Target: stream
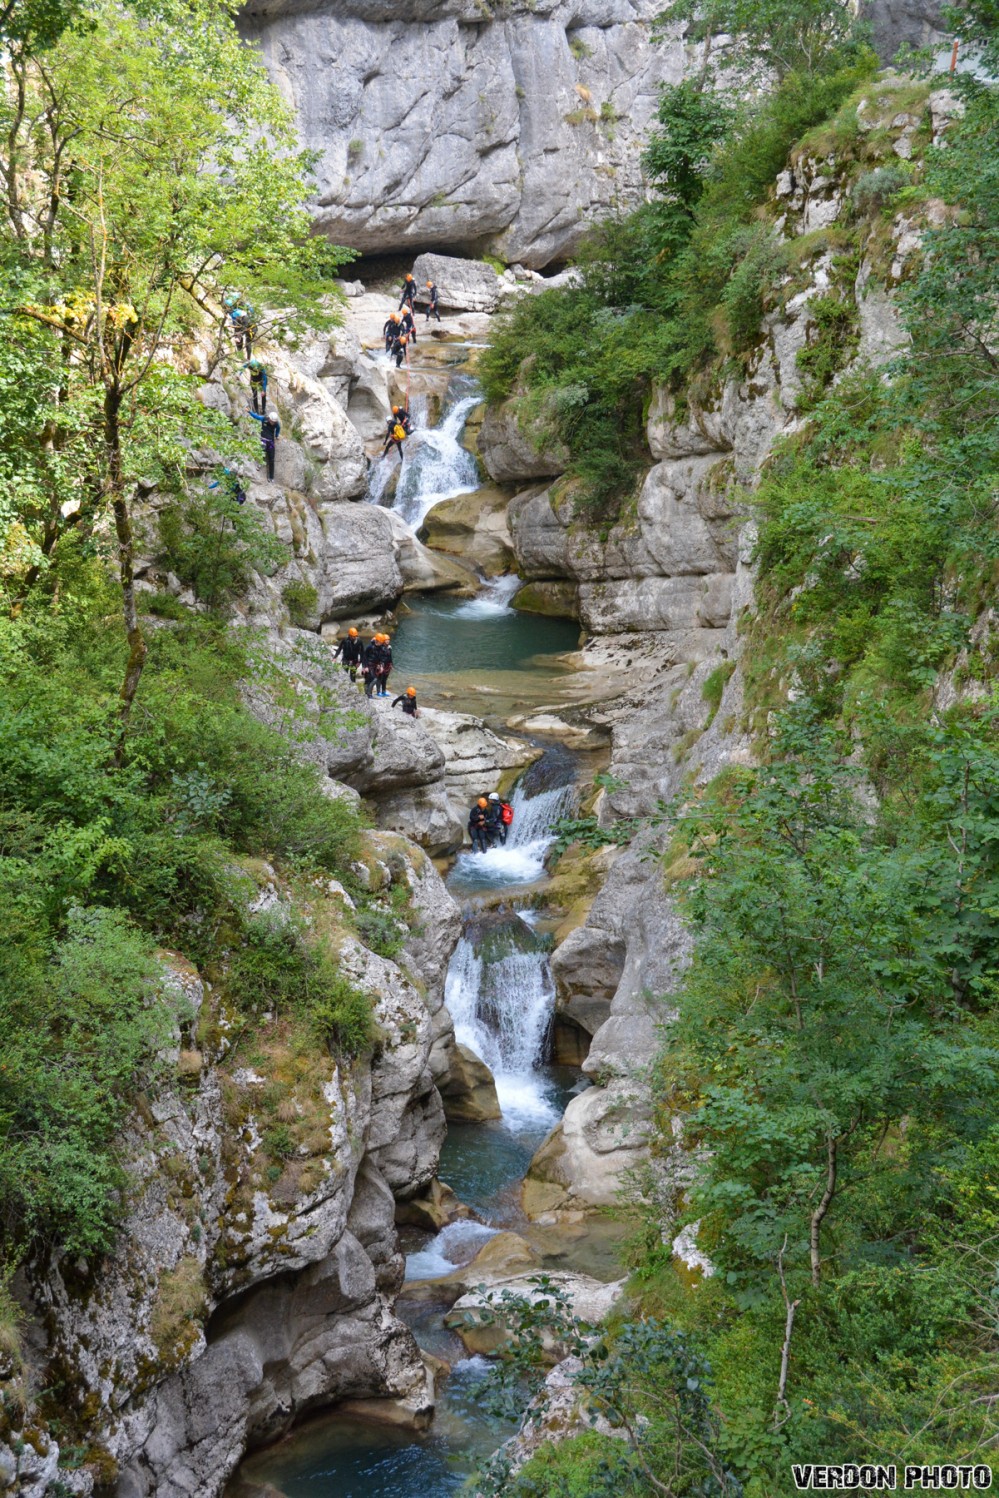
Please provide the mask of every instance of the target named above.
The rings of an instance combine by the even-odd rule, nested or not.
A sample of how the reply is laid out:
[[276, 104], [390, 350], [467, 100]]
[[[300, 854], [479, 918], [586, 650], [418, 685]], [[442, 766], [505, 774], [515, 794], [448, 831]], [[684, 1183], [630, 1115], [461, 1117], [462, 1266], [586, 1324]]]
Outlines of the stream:
[[[491, 1123], [450, 1123], [438, 1173], [473, 1214], [433, 1234], [413, 1228], [400, 1229], [408, 1283], [435, 1279], [468, 1262], [498, 1231], [511, 1230], [528, 1239], [546, 1268], [574, 1269], [607, 1280], [619, 1277], [619, 1229], [608, 1220], [561, 1230], [528, 1223], [519, 1204], [519, 1187], [535, 1151], [585, 1080], [576, 1070], [548, 1064], [548, 1038], [555, 1001], [544, 912], [536, 907], [546, 878], [544, 862], [558, 820], [576, 808], [581, 767], [576, 755], [559, 743], [545, 743], [542, 756], [521, 775], [511, 795], [515, 816], [506, 845], [482, 854], [459, 852], [446, 879], [463, 912], [464, 929], [448, 968], [445, 998], [459, 1041], [478, 1053], [493, 1073], [503, 1118]], [[289, 1498], [441, 1498], [457, 1492], [515, 1427], [484, 1413], [480, 1395], [490, 1367], [484, 1357], [470, 1356], [441, 1320], [450, 1302], [408, 1295], [405, 1283], [395, 1309], [425, 1351], [448, 1362], [451, 1372], [438, 1382], [437, 1414], [431, 1429], [422, 1433], [338, 1418], [335, 1409], [299, 1425], [280, 1444], [246, 1458], [239, 1475]], [[556, 657], [577, 646], [578, 630], [570, 621], [520, 615], [509, 604], [520, 580], [506, 576], [487, 582], [472, 600], [422, 595], [400, 612], [393, 640], [396, 662], [427, 703], [490, 716], [497, 725], [513, 707], [543, 697], [566, 668]], [[478, 488], [477, 464], [459, 443], [466, 418], [480, 399], [470, 375], [452, 375], [439, 426], [427, 429], [423, 410], [414, 404], [415, 425], [391, 504], [415, 531], [440, 500]], [[368, 499], [383, 503], [392, 459], [373, 464]]]

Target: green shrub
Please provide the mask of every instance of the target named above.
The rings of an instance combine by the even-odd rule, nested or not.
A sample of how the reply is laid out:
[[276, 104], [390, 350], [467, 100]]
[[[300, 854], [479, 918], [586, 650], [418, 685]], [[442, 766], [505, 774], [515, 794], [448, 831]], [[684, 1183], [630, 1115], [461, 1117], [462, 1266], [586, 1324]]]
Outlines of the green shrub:
[[854, 183], [851, 192], [851, 199], [855, 212], [864, 215], [883, 209], [899, 191], [908, 185], [912, 176], [900, 163], [880, 166], [861, 175]]
[[291, 623], [296, 627], [306, 629], [314, 627], [318, 602], [318, 593], [314, 586], [297, 579], [289, 582], [282, 590], [282, 597], [288, 610]]
[[229, 961], [226, 984], [230, 997], [244, 1013], [258, 1015], [264, 1011], [296, 1018], [306, 1025], [321, 1044], [344, 1056], [357, 1056], [371, 1041], [374, 1033], [371, 1000], [344, 977], [322, 949], [309, 943], [301, 926], [282, 913], [255, 916], [246, 922]]
[[709, 707], [708, 725], [712, 722], [720, 707], [726, 684], [735, 670], [735, 662], [730, 660], [724, 660], [708, 675], [702, 686], [701, 692], [702, 698]]
[[256, 508], [248, 503], [239, 504], [221, 489], [215, 492], [197, 491], [167, 504], [160, 512], [158, 521], [161, 549], [157, 557], [158, 564], [175, 573], [185, 587], [190, 587], [198, 601], [217, 611], [247, 591], [254, 570], [269, 575], [288, 560], [288, 550], [265, 526]]

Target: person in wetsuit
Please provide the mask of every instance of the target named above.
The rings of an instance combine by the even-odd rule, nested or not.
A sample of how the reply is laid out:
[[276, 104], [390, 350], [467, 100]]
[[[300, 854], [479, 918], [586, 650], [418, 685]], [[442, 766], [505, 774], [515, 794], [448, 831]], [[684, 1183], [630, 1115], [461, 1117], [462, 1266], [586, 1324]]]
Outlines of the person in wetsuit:
[[505, 830], [502, 820], [500, 799], [497, 792], [490, 792], [487, 798], [486, 817], [486, 830], [488, 839], [491, 846], [505, 842]]
[[418, 716], [417, 695], [415, 687], [409, 686], [406, 691], [395, 698], [391, 704], [392, 708], [401, 704], [403, 713], [414, 718]]
[[251, 410], [250, 414], [253, 419], [261, 424], [260, 436], [263, 449], [268, 481], [274, 481], [276, 453], [276, 444], [281, 428], [280, 422], [277, 411], [272, 408], [261, 414]]
[[390, 352], [391, 356], [395, 358], [397, 368], [401, 367], [404, 360], [404, 358], [408, 368], [408, 335], [400, 333], [393, 342]]
[[406, 308], [402, 313], [399, 325], [400, 332], [406, 334], [410, 341], [415, 347], [417, 340], [415, 320], [413, 308], [410, 304]]
[[[383, 458], [387, 455], [393, 443], [398, 449], [401, 460], [403, 454], [403, 442], [412, 430], [411, 419], [407, 410], [403, 407], [393, 406], [392, 411], [386, 421], [386, 435], [382, 453]], [[398, 435], [401, 429], [402, 436]]]
[[416, 284], [412, 273], [407, 273], [404, 280], [402, 288], [399, 308], [400, 312], [404, 305], [408, 304], [411, 311], [416, 291]]
[[250, 370], [250, 383], [252, 406], [254, 412], [264, 414], [266, 407], [266, 397], [268, 385], [268, 375], [267, 370], [263, 363], [256, 359], [249, 359], [241, 368]]
[[382, 637], [376, 633], [363, 648], [362, 657], [362, 674], [365, 694], [369, 699], [373, 696], [377, 682], [376, 671], [381, 649], [380, 642]]
[[488, 852], [487, 833], [487, 811], [488, 803], [485, 797], [480, 797], [470, 810], [468, 820], [468, 828], [471, 838], [473, 851], [478, 851], [484, 853]]
[[380, 653], [376, 668], [377, 685], [378, 689], [377, 695], [381, 697], [388, 696], [388, 680], [393, 668], [392, 649], [389, 634], [381, 634], [380, 639]]
[[346, 636], [339, 641], [334, 652], [334, 659], [341, 657], [344, 668], [348, 670], [351, 682], [356, 681], [357, 671], [362, 661], [363, 648], [358, 631], [355, 627], [350, 627]]
[[400, 329], [401, 316], [399, 312], [391, 312], [382, 329], [385, 343], [385, 352], [390, 352], [393, 343], [398, 336]]
[[221, 476], [208, 486], [210, 490], [221, 490], [226, 497], [241, 505], [246, 501], [247, 495], [240, 476], [231, 468], [223, 466]]
[[429, 299], [425, 308], [425, 322], [429, 322], [431, 316], [435, 317], [437, 322], [441, 323], [441, 317], [439, 309], [439, 293], [436, 284], [432, 281], [427, 281], [426, 286]]

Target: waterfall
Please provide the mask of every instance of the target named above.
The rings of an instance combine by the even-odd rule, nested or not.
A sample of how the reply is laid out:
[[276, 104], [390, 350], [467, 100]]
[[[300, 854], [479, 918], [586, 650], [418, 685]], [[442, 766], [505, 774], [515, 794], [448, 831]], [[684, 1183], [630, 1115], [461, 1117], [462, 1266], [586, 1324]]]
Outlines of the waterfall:
[[465, 602], [455, 611], [455, 618], [490, 619], [515, 612], [510, 608], [510, 601], [521, 586], [521, 579], [515, 574], [485, 580], [478, 594]]
[[[477, 387], [474, 392], [462, 395], [447, 409], [438, 428], [430, 428], [416, 413], [414, 400], [411, 410], [414, 420], [413, 434], [407, 443], [392, 507], [416, 531], [431, 508], [444, 500], [475, 491], [480, 485], [477, 463], [473, 455], [462, 447], [459, 440], [470, 412], [482, 401]], [[387, 473], [380, 486], [383, 493], [388, 477]]]
[[575, 808], [576, 788], [571, 782], [532, 794], [520, 783], [509, 798], [515, 815], [505, 845], [491, 847], [485, 854], [469, 851], [459, 854], [450, 879], [456, 888], [488, 888], [532, 883], [543, 877], [545, 856], [554, 839], [554, 827], [560, 818], [570, 815]]
[[503, 1116], [509, 1125], [553, 1122], [558, 1113], [544, 1094], [544, 1079], [537, 1070], [554, 998], [554, 987], [547, 955], [541, 951], [512, 952], [490, 963], [483, 960], [469, 939], [463, 935], [450, 962], [444, 999], [454, 1022], [457, 1039], [480, 1055], [493, 1072]]

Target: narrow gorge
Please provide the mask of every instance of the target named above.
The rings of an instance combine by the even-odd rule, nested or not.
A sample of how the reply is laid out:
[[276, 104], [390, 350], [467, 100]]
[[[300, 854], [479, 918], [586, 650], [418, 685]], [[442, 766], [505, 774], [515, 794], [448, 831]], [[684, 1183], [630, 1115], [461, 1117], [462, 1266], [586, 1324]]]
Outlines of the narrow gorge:
[[[868, 32], [816, 6], [830, 59], [742, 75], [738, 27], [728, 8], [604, 3], [333, 6], [254, 0], [223, 20], [218, 54], [263, 59], [273, 100], [215, 168], [259, 151], [313, 173], [286, 244], [267, 243], [284, 167], [153, 271], [141, 301], [122, 271], [96, 295], [59, 290], [55, 274], [85, 256], [75, 232], [11, 274], [20, 325], [32, 329], [0, 370], [12, 431], [30, 457], [1, 510], [0, 890], [13, 953], [0, 973], [0, 1493], [24, 1498], [320, 1498], [697, 1493], [749, 1498], [791, 1492], [790, 1459], [985, 1459], [994, 1439], [994, 1328], [976, 1294], [993, 1267], [989, 1098], [999, 1064], [988, 996], [994, 992], [994, 58], [979, 30], [963, 77], [941, 72], [944, 22], [915, 8], [873, 5]], [[335, 648], [352, 628], [391, 636], [389, 695], [366, 694]], [[514, 809], [506, 841], [469, 849], [468, 808], [498, 790]], [[247, 413], [250, 358], [278, 427], [271, 479]], [[416, 337], [390, 357], [385, 332], [407, 271], [417, 286]], [[5, 104], [17, 143], [34, 33], [12, 43]], [[160, 328], [129, 385], [121, 373], [155, 306]], [[69, 76], [84, 76], [86, 31], [70, 29]], [[145, 213], [137, 181], [122, 187], [117, 212]], [[397, 453], [385, 441], [400, 408], [412, 423]]]

